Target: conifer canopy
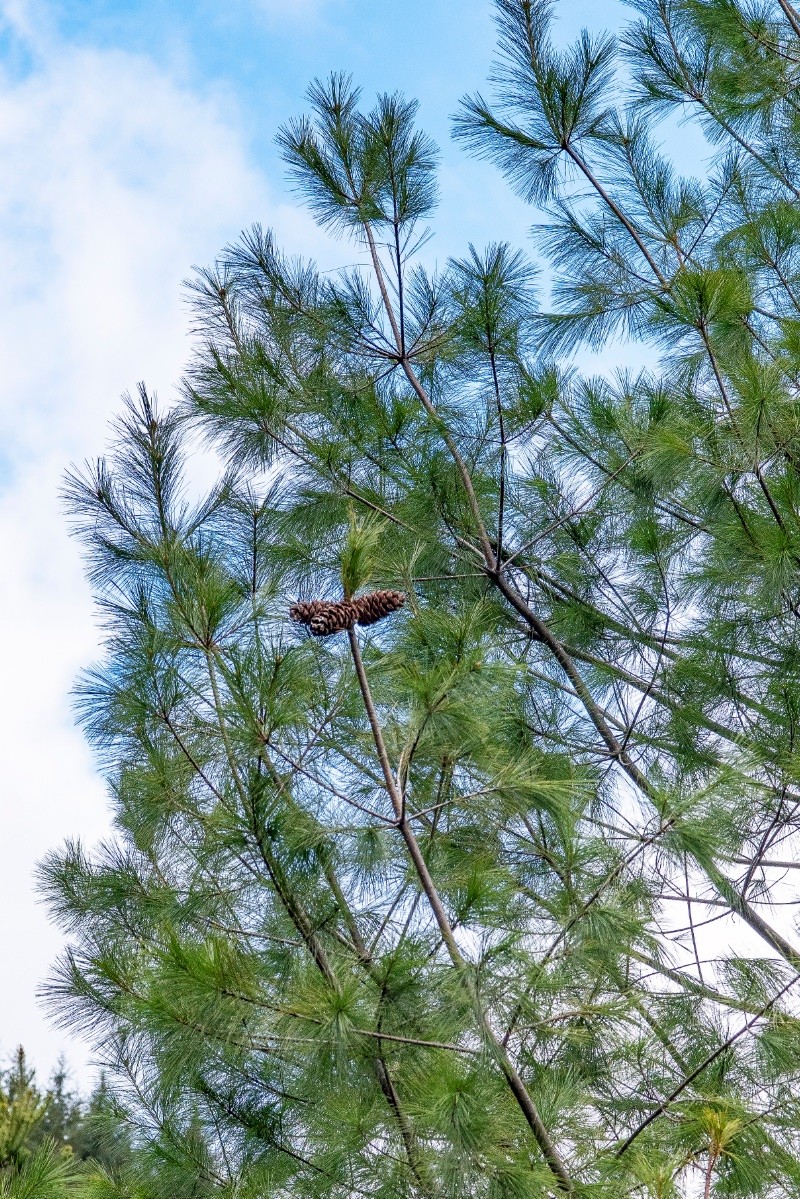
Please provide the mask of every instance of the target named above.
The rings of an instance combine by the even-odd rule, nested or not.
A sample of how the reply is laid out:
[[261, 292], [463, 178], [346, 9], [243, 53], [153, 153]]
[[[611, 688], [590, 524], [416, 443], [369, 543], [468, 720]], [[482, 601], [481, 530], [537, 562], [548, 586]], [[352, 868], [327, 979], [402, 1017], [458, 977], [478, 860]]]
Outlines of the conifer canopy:
[[[436, 148], [417, 127], [415, 103], [391, 94], [369, 106], [343, 75], [313, 85], [305, 115], [278, 136], [293, 184], [323, 228], [352, 241], [358, 264], [333, 275], [287, 253], [256, 225], [190, 282], [197, 338], [180, 405], [161, 410], [145, 388], [125, 405], [108, 458], [69, 477], [66, 497], [108, 631], [104, 659], [81, 679], [77, 709], [109, 781], [117, 831], [99, 852], [71, 843], [42, 865], [42, 886], [71, 941], [48, 990], [66, 1022], [90, 1036], [161, 1166], [135, 1194], [150, 1197], [457, 1199], [772, 1197], [800, 1195], [800, 940], [794, 930], [800, 785], [800, 119], [800, 19], [788, 0], [638, 0], [622, 34], [556, 44], [548, 0], [497, 0], [498, 58], [489, 89], [460, 102], [454, 135], [530, 205], [537, 264], [501, 240], [432, 271], [424, 250], [436, 203]], [[695, 122], [709, 156], [684, 177], [659, 147], [664, 119]], [[193, 446], [202, 435], [224, 462], [218, 485], [198, 501], [186, 481]], [[609, 363], [627, 342], [641, 345], [651, 366], [639, 372], [580, 370], [589, 348]]]

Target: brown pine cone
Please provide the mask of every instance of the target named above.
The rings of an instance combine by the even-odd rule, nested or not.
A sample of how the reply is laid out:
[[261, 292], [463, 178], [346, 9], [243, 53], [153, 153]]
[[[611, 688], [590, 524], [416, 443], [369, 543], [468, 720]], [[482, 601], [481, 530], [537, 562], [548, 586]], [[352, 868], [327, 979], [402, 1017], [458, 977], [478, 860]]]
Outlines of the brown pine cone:
[[311, 601], [299, 601], [289, 609], [289, 615], [292, 620], [307, 625], [313, 635], [321, 637], [330, 635], [350, 628], [355, 624], [358, 614], [356, 607], [351, 601], [335, 601], [313, 600]]
[[289, 616], [294, 621], [307, 625], [314, 636], [323, 637], [352, 628], [355, 623], [364, 626], [372, 625], [399, 608], [405, 603], [405, 594], [396, 591], [380, 590], [353, 600], [331, 601], [319, 600], [299, 601], [289, 609]]
[[352, 628], [357, 618], [357, 611], [355, 605], [348, 600], [328, 603], [321, 603], [320, 610], [315, 613], [308, 622], [312, 634], [320, 637], [329, 635]]
[[327, 601], [317, 600], [310, 601], [299, 601], [289, 609], [289, 615], [290, 619], [298, 623], [309, 624], [312, 619], [331, 605]]
[[360, 626], [369, 626], [381, 620], [404, 605], [406, 597], [404, 593], [392, 590], [379, 590], [357, 598], [354, 602], [357, 612], [357, 621]]

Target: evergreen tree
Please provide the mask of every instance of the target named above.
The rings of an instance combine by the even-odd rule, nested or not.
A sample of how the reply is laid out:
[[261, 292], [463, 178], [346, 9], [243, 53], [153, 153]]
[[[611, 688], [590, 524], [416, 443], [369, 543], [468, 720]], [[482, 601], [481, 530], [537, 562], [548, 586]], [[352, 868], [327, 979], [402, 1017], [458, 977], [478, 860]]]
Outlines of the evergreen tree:
[[[497, 165], [538, 214], [537, 246], [552, 262], [552, 309], [535, 294], [531, 263], [501, 242], [430, 273], [419, 260], [435, 198], [436, 149], [415, 127], [415, 104], [385, 95], [368, 111], [344, 77], [311, 88], [311, 113], [279, 135], [295, 183], [323, 227], [355, 241], [364, 264], [333, 276], [285, 255], [256, 227], [193, 282], [199, 340], [181, 408], [161, 413], [144, 388], [127, 405], [110, 458], [70, 478], [67, 495], [109, 629], [106, 658], [80, 685], [80, 716], [108, 771], [118, 835], [94, 857], [76, 843], [46, 861], [42, 882], [73, 943], [50, 990], [68, 1020], [93, 1036], [152, 1149], [146, 1195], [591, 1197], [800, 1196], [796, 991], [800, 970], [790, 919], [800, 783], [796, 738], [800, 703], [800, 421], [798, 17], [786, 0], [757, 8], [734, 0], [641, 0], [621, 40], [585, 36], [565, 51], [554, 47], [545, 0], [498, 0], [499, 54], [492, 95], [463, 102], [456, 136]], [[681, 177], [656, 148], [658, 121], [668, 111], [699, 120], [714, 155], [702, 181]], [[612, 347], [623, 336], [661, 351], [657, 369], [611, 379], [581, 378], [569, 357], [579, 345]], [[189, 502], [184, 467], [198, 429], [229, 459], [230, 469], [202, 502]]]
[[[65, 1199], [69, 1196], [104, 1199], [100, 1183], [121, 1184], [120, 1199], [129, 1180], [150, 1170], [148, 1159], [135, 1148], [133, 1138], [102, 1075], [86, 1102], [69, 1089], [67, 1069], [63, 1058], [59, 1060], [49, 1086], [43, 1092], [36, 1084], [35, 1071], [29, 1067], [24, 1049], [19, 1046], [11, 1066], [0, 1074], [0, 1199]], [[112, 1199], [116, 1192], [108, 1189], [105, 1199]]]
[[48, 1109], [48, 1098], [41, 1094], [35, 1083], [35, 1071], [29, 1068], [24, 1049], [20, 1046], [16, 1052], [13, 1063], [8, 1069], [0, 1074], [0, 1172], [12, 1172], [19, 1169], [22, 1164], [30, 1155], [33, 1138], [41, 1125]]
[[132, 1133], [110, 1089], [105, 1075], [101, 1075], [88, 1098], [78, 1109], [78, 1115], [69, 1137], [72, 1152], [79, 1161], [90, 1163], [111, 1171], [120, 1169], [129, 1164], [134, 1154], [134, 1145]]
[[32, 1137], [33, 1144], [43, 1140], [51, 1141], [56, 1145], [74, 1153], [74, 1145], [79, 1136], [83, 1117], [82, 1105], [78, 1097], [69, 1089], [66, 1062], [62, 1057], [58, 1062], [44, 1098], [43, 1110]]

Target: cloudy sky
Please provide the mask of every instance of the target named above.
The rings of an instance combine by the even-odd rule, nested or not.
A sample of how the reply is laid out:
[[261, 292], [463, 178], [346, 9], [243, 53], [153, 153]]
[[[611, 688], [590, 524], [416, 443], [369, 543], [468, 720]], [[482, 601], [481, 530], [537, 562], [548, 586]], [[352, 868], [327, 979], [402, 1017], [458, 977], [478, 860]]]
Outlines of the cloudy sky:
[[[125, 0], [0, 0], [0, 559], [3, 569], [0, 603], [3, 679], [0, 718], [0, 1054], [4, 1059], [20, 1041], [45, 1077], [63, 1048], [79, 1079], [89, 1078], [86, 1049], [49, 1025], [34, 996], [62, 942], [33, 894], [32, 875], [38, 858], [69, 835], [93, 841], [108, 831], [104, 789], [70, 714], [69, 692], [76, 675], [98, 652], [91, 598], [59, 507], [58, 488], [65, 467], [100, 454], [121, 393], [143, 380], [168, 401], [182, 370], [189, 341], [180, 281], [254, 221], [274, 227], [287, 250], [315, 255], [327, 266], [347, 260], [346, 247], [329, 245], [292, 199], [272, 140], [279, 123], [301, 111], [310, 79], [338, 68], [350, 71], [368, 95], [396, 88], [421, 99], [420, 120], [443, 148], [441, 213], [434, 248], [441, 258], [496, 238], [524, 244], [532, 217], [489, 167], [470, 162], [448, 142], [448, 123], [460, 95], [484, 85], [494, 44], [490, 0]], [[563, 0], [561, 31], [617, 26], [623, 10], [617, 0]]]

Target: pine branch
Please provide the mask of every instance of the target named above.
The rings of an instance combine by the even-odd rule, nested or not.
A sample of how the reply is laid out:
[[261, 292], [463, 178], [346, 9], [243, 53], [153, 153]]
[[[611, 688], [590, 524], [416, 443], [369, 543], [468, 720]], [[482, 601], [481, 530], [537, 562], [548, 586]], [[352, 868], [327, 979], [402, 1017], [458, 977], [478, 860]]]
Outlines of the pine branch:
[[638, 1137], [654, 1122], [667, 1111], [672, 1104], [683, 1092], [690, 1085], [721, 1056], [729, 1050], [738, 1040], [752, 1029], [771, 1009], [780, 998], [799, 980], [795, 978], [788, 983], [774, 996], [746, 1023], [724, 1041], [693, 1070], [682, 1081], [628, 1137], [616, 1151], [617, 1158], [623, 1156]]

